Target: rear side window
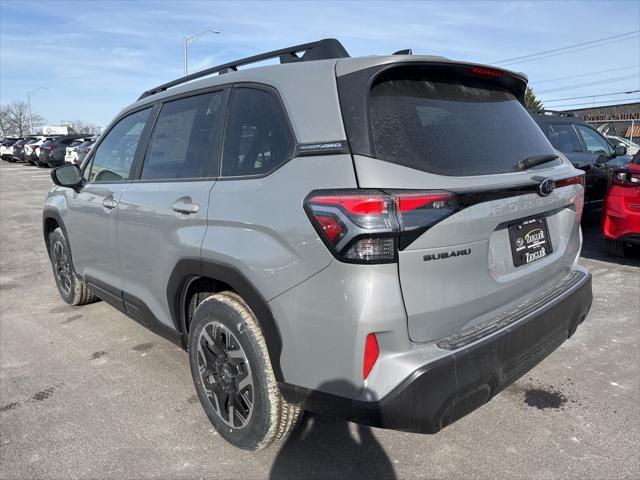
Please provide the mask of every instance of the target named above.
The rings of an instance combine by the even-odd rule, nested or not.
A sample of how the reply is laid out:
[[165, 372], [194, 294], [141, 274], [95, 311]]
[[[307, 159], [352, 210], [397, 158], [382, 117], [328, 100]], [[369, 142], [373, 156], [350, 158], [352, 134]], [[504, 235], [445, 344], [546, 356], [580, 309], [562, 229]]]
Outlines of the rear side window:
[[607, 155], [612, 153], [611, 148], [606, 140], [596, 132], [590, 128], [586, 127], [582, 125], [576, 125], [577, 130], [579, 131], [583, 139], [587, 149], [588, 153], [596, 153], [603, 154]]
[[207, 176], [217, 176], [218, 139], [223, 119], [223, 92], [216, 92], [173, 101], [163, 104], [147, 148], [141, 176], [142, 179], [197, 178]]
[[568, 153], [571, 152], [582, 152], [582, 146], [575, 130], [571, 124], [549, 124], [547, 128], [548, 136], [549, 139], [554, 148], [562, 152]]
[[120, 120], [109, 132], [97, 148], [89, 169], [87, 180], [94, 182], [110, 182], [127, 180], [129, 175], [139, 141], [151, 109], [147, 109], [134, 113]]
[[274, 170], [291, 158], [294, 152], [295, 142], [285, 114], [279, 100], [274, 93], [268, 91], [243, 87], [234, 89], [227, 125], [225, 137], [222, 164], [222, 176], [228, 176], [264, 175]]
[[528, 112], [511, 92], [485, 82], [463, 77], [426, 76], [419, 71], [398, 67], [386, 73], [373, 85], [370, 97], [370, 114], [376, 158], [435, 174], [455, 176], [481, 175], [512, 172], [519, 161], [532, 156], [554, 153], [551, 146]]

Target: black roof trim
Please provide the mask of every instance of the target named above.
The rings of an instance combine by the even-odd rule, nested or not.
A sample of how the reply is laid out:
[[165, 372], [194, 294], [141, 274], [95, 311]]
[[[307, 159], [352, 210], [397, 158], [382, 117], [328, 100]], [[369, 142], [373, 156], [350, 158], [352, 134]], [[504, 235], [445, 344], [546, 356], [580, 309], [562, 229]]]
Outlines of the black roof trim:
[[570, 117], [577, 117], [576, 114], [570, 111], [561, 111], [549, 110], [545, 109], [536, 114], [536, 115], [547, 116], [551, 116]]
[[[237, 71], [238, 66], [246, 65], [275, 58], [279, 58], [281, 64], [303, 61], [309, 61], [342, 58], [348, 58], [349, 54], [341, 43], [337, 39], [329, 38], [317, 41], [285, 48], [248, 57], [200, 71], [180, 78], [146, 91], [137, 99], [140, 100], [144, 98], [184, 83], [217, 73], [224, 74], [230, 71]], [[303, 51], [305, 53], [301, 56], [296, 55]]]

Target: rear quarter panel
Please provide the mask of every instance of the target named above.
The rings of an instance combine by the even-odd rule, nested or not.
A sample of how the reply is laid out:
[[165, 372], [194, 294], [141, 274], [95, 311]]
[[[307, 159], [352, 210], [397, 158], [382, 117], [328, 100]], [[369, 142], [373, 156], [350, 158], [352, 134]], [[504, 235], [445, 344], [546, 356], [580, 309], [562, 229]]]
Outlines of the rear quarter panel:
[[246, 277], [267, 301], [303, 281], [327, 266], [333, 258], [313, 228], [303, 209], [303, 201], [312, 190], [323, 188], [355, 188], [356, 184], [352, 161], [348, 154], [295, 158], [268, 176], [260, 178], [218, 180], [212, 191], [209, 208], [208, 226], [202, 246], [202, 256], [204, 260], [233, 266]]

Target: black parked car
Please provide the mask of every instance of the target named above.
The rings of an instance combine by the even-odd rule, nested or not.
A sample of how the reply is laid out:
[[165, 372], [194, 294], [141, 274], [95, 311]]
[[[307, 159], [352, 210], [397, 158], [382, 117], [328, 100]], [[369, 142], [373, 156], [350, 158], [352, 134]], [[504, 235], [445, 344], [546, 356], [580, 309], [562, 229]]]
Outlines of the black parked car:
[[631, 157], [626, 154], [626, 148], [622, 146], [612, 146], [604, 136], [591, 126], [570, 112], [553, 112], [547, 111], [533, 116], [535, 120], [555, 148], [564, 154], [574, 166], [586, 172], [585, 179], [586, 186], [585, 195], [585, 209], [596, 209], [601, 208], [613, 170], [617, 169], [625, 165], [630, 161]]
[[65, 164], [66, 147], [70, 146], [76, 139], [83, 138], [83, 135], [75, 134], [71, 134], [55, 138], [55, 139], [45, 141], [40, 148], [37, 164], [40, 167], [53, 167]]
[[37, 137], [25, 137], [25, 138], [17, 141], [13, 146], [12, 158], [9, 160], [13, 162], [20, 161], [25, 161], [25, 145], [26, 145], [37, 140]]

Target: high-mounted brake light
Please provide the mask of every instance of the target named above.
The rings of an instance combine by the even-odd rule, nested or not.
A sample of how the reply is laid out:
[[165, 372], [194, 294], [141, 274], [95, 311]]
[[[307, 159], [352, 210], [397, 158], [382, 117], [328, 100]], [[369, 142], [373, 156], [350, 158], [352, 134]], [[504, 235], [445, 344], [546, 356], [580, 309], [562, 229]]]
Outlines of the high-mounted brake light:
[[365, 343], [364, 357], [363, 370], [363, 380], [366, 380], [377, 360], [379, 355], [379, 348], [376, 336], [372, 333], [369, 333], [366, 338]]
[[585, 176], [586, 175], [582, 174], [577, 176], [559, 180], [555, 181], [555, 187], [558, 188], [573, 185], [582, 185], [584, 188], [585, 180]]
[[475, 66], [470, 69], [470, 74], [481, 76], [493, 78], [497, 78], [502, 76], [503, 72], [499, 70], [490, 68], [484, 67]]
[[445, 191], [421, 191], [335, 190], [312, 192], [305, 201], [305, 209], [321, 238], [339, 260], [352, 263], [388, 263], [397, 261], [397, 250], [404, 248], [430, 227], [461, 208], [456, 194]]
[[640, 172], [636, 171], [626, 170], [617, 170], [613, 172], [612, 181], [613, 184], [625, 187], [640, 187]]

